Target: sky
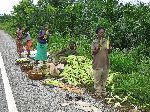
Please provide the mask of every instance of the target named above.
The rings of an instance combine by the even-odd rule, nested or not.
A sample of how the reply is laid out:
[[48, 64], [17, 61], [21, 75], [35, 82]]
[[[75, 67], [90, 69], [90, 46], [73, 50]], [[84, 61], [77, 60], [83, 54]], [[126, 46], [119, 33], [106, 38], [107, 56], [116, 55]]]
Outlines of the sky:
[[[13, 6], [18, 4], [20, 3], [18, 2], [23, 0], [0, 0], [0, 14], [6, 13], [4, 14], [10, 14], [13, 9]], [[34, 3], [37, 3], [38, 0], [33, 0]]]
[[[10, 14], [13, 9], [13, 6], [19, 4], [19, 1], [22, 1], [20, 0], [0, 0], [0, 14], [5, 14], [3, 13], [7, 14]], [[124, 3], [129, 2], [136, 3], [134, 2], [141, 1], [145, 3], [150, 3], [150, 0], [119, 0], [119, 1]], [[36, 4], [38, 0], [34, 0], [32, 1]]]

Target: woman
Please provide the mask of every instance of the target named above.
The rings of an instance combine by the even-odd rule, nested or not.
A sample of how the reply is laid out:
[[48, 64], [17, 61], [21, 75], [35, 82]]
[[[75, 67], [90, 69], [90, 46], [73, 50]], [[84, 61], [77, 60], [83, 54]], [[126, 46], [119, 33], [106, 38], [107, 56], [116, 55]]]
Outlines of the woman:
[[47, 59], [47, 43], [49, 42], [50, 34], [48, 30], [48, 25], [45, 25], [43, 29], [41, 29], [38, 36], [37, 51], [35, 59], [36, 60], [36, 64], [38, 64], [38, 61], [43, 61], [44, 64]]
[[31, 45], [32, 45], [31, 37], [29, 32], [29, 28], [27, 28], [25, 29], [25, 33], [26, 45], [26, 49], [28, 54], [27, 55], [28, 58], [30, 54]]
[[23, 30], [22, 27], [19, 27], [16, 32], [16, 41], [17, 51], [19, 55], [20, 59], [21, 58], [21, 54], [23, 50], [23, 41], [22, 43], [23, 39], [23, 33], [22, 35]]

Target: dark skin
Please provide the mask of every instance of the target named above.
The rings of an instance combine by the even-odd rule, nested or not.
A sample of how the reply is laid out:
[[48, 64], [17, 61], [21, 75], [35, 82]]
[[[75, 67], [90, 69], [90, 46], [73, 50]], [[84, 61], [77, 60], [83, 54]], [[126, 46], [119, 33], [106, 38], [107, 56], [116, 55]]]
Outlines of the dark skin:
[[[44, 34], [40, 36], [40, 35], [39, 33], [38, 38], [44, 37], [45, 34], [48, 29], [48, 27], [47, 25], [44, 29], [45, 33]], [[40, 60], [36, 60], [36, 64], [38, 64], [38, 61]], [[43, 64], [47, 63], [45, 62], [47, 61], [43, 61]]]
[[40, 33], [38, 36], [39, 38], [44, 37], [45, 34], [48, 29], [48, 27], [45, 27], [44, 29], [45, 33], [44, 34], [40, 36]]
[[[30, 51], [29, 50], [27, 55], [28, 59], [30, 57], [29, 54], [30, 56]], [[26, 29], [25, 29], [25, 34], [30, 30]]]
[[[104, 37], [104, 33], [105, 33], [103, 29], [100, 29], [97, 34], [99, 40], [103, 39]], [[98, 45], [92, 52], [93, 55], [97, 54], [100, 49], [100, 47]]]
[[59, 63], [66, 65], [67, 63], [67, 61], [66, 60], [62, 58], [63, 59], [60, 59], [61, 55], [63, 57], [67, 57], [69, 55], [77, 55], [76, 48], [76, 44], [73, 42], [72, 41], [69, 45], [69, 47], [62, 50], [56, 54], [54, 56], [56, 60], [54, 61], [56, 61], [55, 64], [56, 62]]
[[[63, 49], [63, 50], [56, 54], [56, 56], [63, 56], [64, 54], [68, 49]], [[76, 50], [76, 45], [74, 43], [70, 43], [69, 48], [71, 50]]]
[[[23, 37], [19, 39], [18, 36], [17, 32], [18, 34], [18, 31], [21, 31], [23, 34], [24, 28], [22, 27], [18, 27], [20, 28], [17, 28], [16, 36], [18, 41], [20, 41], [21, 41]], [[19, 42], [18, 45], [18, 46], [22, 46], [23, 45]], [[21, 58], [21, 53], [19, 53], [19, 57]], [[17, 51], [19, 49], [17, 46]]]

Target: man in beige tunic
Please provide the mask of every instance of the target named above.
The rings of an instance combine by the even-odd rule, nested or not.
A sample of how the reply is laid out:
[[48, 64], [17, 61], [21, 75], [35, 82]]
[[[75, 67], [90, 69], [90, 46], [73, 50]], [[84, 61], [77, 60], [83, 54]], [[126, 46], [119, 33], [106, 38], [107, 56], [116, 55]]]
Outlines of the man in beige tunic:
[[102, 97], [106, 96], [106, 88], [105, 88], [108, 75], [109, 69], [109, 62], [108, 53], [110, 49], [108, 48], [110, 48], [109, 43], [109, 39], [108, 41], [105, 37], [105, 32], [104, 28], [100, 27], [98, 27], [96, 31], [97, 37], [97, 39], [96, 39], [92, 42], [91, 51], [92, 49], [93, 61], [92, 65], [94, 78], [94, 83], [95, 93], [97, 97]]

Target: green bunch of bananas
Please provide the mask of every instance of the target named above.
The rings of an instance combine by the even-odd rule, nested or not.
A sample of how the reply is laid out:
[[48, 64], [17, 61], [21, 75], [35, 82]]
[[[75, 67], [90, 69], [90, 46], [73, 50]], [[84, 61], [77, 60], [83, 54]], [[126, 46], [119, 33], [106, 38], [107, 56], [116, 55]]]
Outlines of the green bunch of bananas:
[[56, 80], [50, 79], [45, 79], [43, 82], [43, 84], [49, 85], [60, 86], [61, 84], [62, 83]]

